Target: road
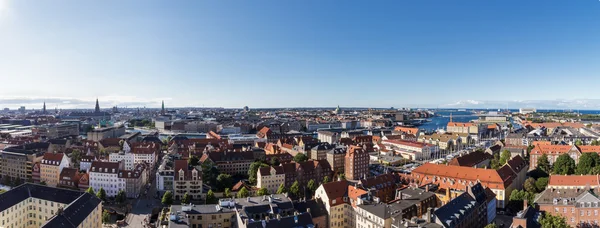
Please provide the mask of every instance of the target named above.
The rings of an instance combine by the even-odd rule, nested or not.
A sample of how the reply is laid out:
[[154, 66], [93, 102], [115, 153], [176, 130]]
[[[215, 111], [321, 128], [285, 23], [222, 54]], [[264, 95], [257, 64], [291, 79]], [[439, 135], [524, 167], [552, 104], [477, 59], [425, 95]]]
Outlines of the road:
[[155, 178], [156, 168], [158, 168], [158, 165], [156, 165], [154, 170], [152, 170], [150, 176], [148, 180], [151, 185], [147, 192], [147, 196], [142, 193], [138, 199], [132, 199], [132, 211], [127, 215], [126, 219], [127, 227], [143, 227], [144, 220], [149, 221], [152, 213], [153, 208], [161, 208], [162, 206], [160, 199], [156, 199], [154, 198], [156, 191], [156, 183]]

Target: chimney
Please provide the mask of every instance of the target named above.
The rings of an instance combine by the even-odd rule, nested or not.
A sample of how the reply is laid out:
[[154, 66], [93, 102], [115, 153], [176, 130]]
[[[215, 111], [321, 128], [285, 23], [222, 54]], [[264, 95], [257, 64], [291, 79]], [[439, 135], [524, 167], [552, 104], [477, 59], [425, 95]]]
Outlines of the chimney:
[[427, 209], [427, 216], [426, 221], [430, 223], [433, 223], [433, 217], [432, 217], [433, 215], [432, 214], [433, 208], [429, 207]]
[[526, 209], [528, 206], [528, 200], [526, 199], [522, 202], [524, 202], [523, 208]]
[[429, 192], [429, 184], [428, 184], [426, 185], [425, 186], [425, 192]]
[[403, 196], [402, 192], [399, 192], [399, 200], [402, 200], [403, 198]]

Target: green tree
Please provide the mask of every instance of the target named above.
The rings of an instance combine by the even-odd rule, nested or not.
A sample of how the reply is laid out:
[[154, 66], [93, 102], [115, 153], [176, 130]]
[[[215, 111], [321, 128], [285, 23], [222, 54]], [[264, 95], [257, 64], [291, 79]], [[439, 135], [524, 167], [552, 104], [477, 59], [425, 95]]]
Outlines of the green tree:
[[539, 221], [541, 227], [546, 228], [566, 228], [570, 227], [567, 224], [565, 217], [559, 216], [554, 216], [548, 213], [544, 213], [541, 217]]
[[103, 201], [106, 201], [106, 194], [105, 190], [101, 187], [97, 193], [96, 194], [97, 197]]
[[217, 181], [217, 179], [220, 173], [216, 166], [211, 162], [207, 161], [201, 164], [203, 178], [203, 182], [212, 186], [216, 187]]
[[231, 175], [227, 174], [219, 174], [217, 178], [217, 186], [219, 190], [224, 190], [224, 189], [232, 186], [233, 184], [233, 179]]
[[182, 204], [189, 204], [191, 201], [191, 196], [187, 193], [189, 192], [186, 192], [183, 197], [181, 201]]
[[496, 224], [492, 223], [487, 225], [483, 228], [498, 228]]
[[341, 180], [346, 180], [345, 174], [343, 173], [342, 173], [338, 175], [338, 178]]
[[570, 154], [561, 154], [557, 159], [553, 165], [553, 168], [554, 174], [565, 175], [570, 175], [574, 173], [575, 169], [575, 161], [568, 155]]
[[590, 171], [589, 174], [592, 175], [596, 175], [600, 174], [600, 166], [595, 166], [597, 167], [593, 167]]
[[497, 154], [494, 154], [492, 160], [490, 160], [490, 168], [493, 169], [499, 169], [501, 167], [500, 162], [499, 154], [495, 153]]
[[249, 181], [250, 183], [255, 184], [256, 184], [257, 173], [259, 168], [266, 167], [268, 167], [268, 165], [261, 161], [254, 161], [250, 166], [248, 171]]
[[225, 188], [224, 192], [224, 196], [225, 198], [229, 198], [232, 197], [231, 193], [230, 188]]
[[278, 166], [280, 165], [280, 161], [279, 158], [275, 157], [271, 160], [271, 164], [274, 166]]
[[278, 194], [282, 194], [287, 192], [287, 191], [283, 183], [278, 187], [278, 189], [276, 193]]
[[117, 203], [121, 203], [125, 202], [126, 198], [126, 194], [125, 191], [121, 190], [117, 193], [117, 194], [115, 198], [115, 200]]
[[596, 145], [600, 145], [600, 141], [596, 140], [592, 140], [591, 145], [598, 146]]
[[217, 198], [215, 196], [213, 191], [211, 190], [209, 190], [206, 196], [206, 204], [213, 204], [217, 202]]
[[193, 155], [188, 158], [188, 165], [194, 167], [198, 166], [199, 165], [199, 161], [200, 161], [198, 157], [194, 155]]
[[106, 224], [111, 222], [111, 217], [109, 213], [105, 210], [104, 210], [102, 214], [102, 221], [105, 225]]
[[325, 176], [323, 179], [323, 183], [322, 181], [323, 184], [330, 182], [329, 176]]
[[548, 177], [541, 177], [537, 179], [535, 184], [538, 191], [542, 191], [547, 187], [549, 179]]
[[597, 153], [593, 152], [594, 153], [584, 153], [580, 156], [579, 161], [577, 165], [575, 170], [575, 174], [580, 175], [585, 175], [589, 173], [592, 168], [598, 165], [597, 162], [599, 157]]
[[91, 195], [96, 195], [92, 187], [87, 187], [89, 188], [85, 191], [88, 193], [93, 194]]
[[301, 153], [296, 154], [293, 159], [294, 161], [300, 163], [298, 162], [303, 162], [308, 160], [308, 158], [305, 154]]
[[237, 197], [240, 198], [244, 198], [250, 196], [250, 194], [248, 190], [244, 187], [242, 187], [237, 194]]
[[535, 193], [528, 192], [523, 190], [513, 190], [511, 193], [509, 200], [510, 200], [509, 204], [511, 204], [508, 206], [519, 211], [523, 209], [523, 202], [524, 200], [528, 200], [529, 206], [533, 205], [533, 201], [535, 196]]
[[500, 156], [499, 162], [500, 166], [502, 166], [507, 163], [510, 159], [511, 158], [511, 154], [510, 151], [506, 150], [502, 151], [502, 152]]
[[550, 169], [551, 169], [547, 154], [541, 154], [543, 155], [539, 157], [537, 163], [537, 168], [538, 168], [543, 171], [549, 174], [550, 174]]
[[259, 189], [257, 193], [258, 197], [259, 196], [269, 195], [269, 193], [267, 189], [263, 187], [264, 188]]
[[534, 145], [533, 145], [529, 145], [527, 148], [527, 157], [530, 153], [535, 147]]
[[163, 196], [161, 202], [162, 204], [167, 205], [171, 205], [173, 202], [173, 195], [171, 191], [166, 191]]
[[524, 189], [528, 192], [535, 193], [537, 192], [536, 181], [534, 178], [530, 177], [524, 182]]
[[299, 183], [297, 180], [291, 185], [289, 193], [296, 197], [302, 197], [301, 194]]
[[583, 144], [583, 142], [582, 141], [578, 139], [578, 140], [575, 141], [575, 145], [578, 146], [584, 145]]
[[311, 179], [307, 184], [307, 187], [311, 192], [312, 193], [314, 194], [315, 193], [317, 188], [318, 188], [318, 186], [315, 181]]
[[79, 163], [81, 159], [82, 154], [80, 150], [76, 149], [74, 149], [71, 153], [71, 162], [75, 168], [79, 168]]

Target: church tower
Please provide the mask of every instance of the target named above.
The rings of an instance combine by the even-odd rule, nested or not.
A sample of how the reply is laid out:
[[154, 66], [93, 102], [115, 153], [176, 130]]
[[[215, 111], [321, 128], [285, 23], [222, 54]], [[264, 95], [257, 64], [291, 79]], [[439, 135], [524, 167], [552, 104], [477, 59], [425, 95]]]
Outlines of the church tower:
[[46, 105], [44, 100], [42, 113], [45, 114], [46, 114]]
[[164, 100], [162, 100], [162, 104], [161, 113], [163, 116], [165, 113], [165, 111]]
[[98, 101], [98, 97], [96, 101], [95, 112], [98, 113], [100, 112], [99, 102]]

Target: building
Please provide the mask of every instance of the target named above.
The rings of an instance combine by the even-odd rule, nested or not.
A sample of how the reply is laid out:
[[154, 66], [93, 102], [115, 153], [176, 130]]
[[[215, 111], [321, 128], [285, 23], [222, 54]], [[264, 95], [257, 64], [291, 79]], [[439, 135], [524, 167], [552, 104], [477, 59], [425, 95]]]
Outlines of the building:
[[391, 228], [392, 226], [393, 220], [409, 219], [416, 215], [416, 206], [406, 201], [398, 200], [388, 204], [382, 203], [364, 204], [358, 205], [355, 209], [356, 219], [356, 227], [374, 227]]
[[88, 171], [89, 177], [89, 187], [93, 188], [94, 192], [98, 192], [101, 188], [105, 190], [107, 196], [112, 197], [116, 196], [120, 190], [126, 191], [126, 187], [125, 180], [119, 177], [119, 172], [124, 169], [124, 162], [111, 162], [93, 161], [90, 170]]
[[63, 122], [65, 123], [47, 124], [36, 126], [32, 128], [32, 133], [34, 136], [38, 136], [43, 139], [49, 139], [62, 138], [72, 136], [79, 136], [79, 125], [74, 123]]
[[310, 150], [310, 154], [308, 157], [313, 160], [325, 160], [327, 157], [327, 153], [335, 148], [335, 145], [334, 145], [327, 143], [323, 143], [314, 147]]
[[70, 158], [62, 153], [45, 153], [41, 162], [40, 163], [40, 181], [45, 183], [51, 187], [56, 187], [59, 182], [61, 172], [62, 172], [63, 168], [70, 167]]
[[482, 228], [488, 224], [487, 219], [487, 204], [485, 190], [481, 184], [478, 183], [468, 187], [467, 191], [451, 201], [447, 204], [439, 208], [433, 212], [435, 218], [435, 222], [438, 224], [448, 228], [452, 227], [455, 228]]
[[335, 148], [328, 151], [326, 155], [326, 159], [330, 165], [334, 173], [343, 173], [344, 171], [346, 148], [344, 147], [335, 147]]
[[339, 139], [341, 138], [340, 135], [341, 135], [340, 132], [334, 131], [325, 130], [321, 130], [317, 132], [318, 138], [319, 141], [322, 142], [332, 144], [334, 144], [338, 143]]
[[331, 179], [332, 175], [331, 168], [329, 164], [326, 160], [308, 160], [310, 161], [300, 162], [301, 163], [292, 162], [280, 165], [283, 169], [284, 174], [285, 178], [285, 186], [288, 190], [292, 185], [297, 180], [300, 186], [307, 186], [308, 182], [312, 180], [316, 183], [321, 183], [326, 176]]
[[576, 146], [566, 145], [544, 145], [538, 144], [530, 151], [530, 163], [529, 168], [532, 170], [537, 168], [538, 160], [543, 154], [547, 155], [550, 165], [552, 165], [560, 155], [565, 154], [569, 154], [569, 156], [575, 160], [576, 164], [578, 163], [578, 160], [581, 154], [580, 150]]
[[519, 111], [520, 114], [529, 114], [537, 112], [538, 111], [534, 108], [520, 108]]
[[294, 202], [294, 208], [300, 213], [310, 213], [314, 227], [328, 227], [329, 221], [327, 211], [325, 208], [325, 206], [321, 200], [316, 200], [311, 200], [303, 201], [305, 200]]
[[389, 202], [395, 199], [396, 189], [397, 188], [395, 175], [391, 174], [384, 174], [360, 180], [359, 179], [358, 185], [370, 192], [372, 196], [378, 197], [382, 202]]
[[162, 191], [160, 192], [169, 191], [173, 191], [174, 183], [175, 176], [174, 171], [172, 166], [173, 162], [169, 156], [165, 155], [162, 160], [162, 162], [158, 169], [156, 173], [156, 187], [157, 191]]
[[487, 125], [474, 123], [466, 122], [468, 123], [454, 122], [450, 121], [447, 125], [446, 130], [447, 132], [454, 133], [465, 133], [476, 136], [480, 136], [481, 134], [485, 132], [485, 129]]
[[269, 193], [275, 193], [278, 189], [281, 184], [285, 184], [285, 175], [283, 166], [274, 166], [272, 167], [263, 167], [258, 169], [257, 176], [257, 188], [261, 189], [262, 188], [266, 188]]
[[549, 189], [577, 189], [577, 188], [581, 189], [585, 188], [596, 189], [600, 187], [600, 175], [550, 175], [547, 187]]
[[220, 201], [219, 204], [197, 205], [189, 204], [191, 205], [172, 205], [170, 209], [173, 214], [169, 220], [168, 228], [184, 228], [197, 227], [195, 228], [210, 227], [232, 228], [234, 227], [232, 222], [235, 221], [235, 207], [229, 205], [229, 201]]
[[539, 208], [539, 210], [557, 216], [564, 217], [568, 225], [572, 227], [593, 227], [592, 224], [599, 224], [598, 221], [600, 217], [598, 213], [600, 209], [600, 199], [598, 196], [597, 189], [582, 188], [564, 189], [547, 188], [543, 192], [536, 196], [535, 203]]
[[321, 200], [325, 205], [326, 210], [329, 216], [329, 228], [357, 227], [355, 208], [368, 198], [368, 192], [354, 186], [350, 186], [348, 181], [342, 180], [344, 181], [331, 182], [320, 185], [315, 193], [315, 198]]
[[144, 190], [148, 181], [148, 174], [147, 165], [144, 163], [137, 163], [134, 169], [130, 170], [119, 170], [119, 178], [125, 180], [125, 187], [126, 197], [131, 198], [138, 198], [142, 194], [142, 190]]
[[74, 189], [79, 190], [78, 186], [81, 176], [78, 169], [65, 167], [66, 168], [63, 168], [60, 174], [59, 180], [58, 187], [65, 188]]
[[426, 143], [422, 143], [409, 141], [399, 140], [383, 140], [381, 145], [384, 145], [386, 150], [392, 150], [399, 154], [403, 157], [410, 160], [418, 160], [429, 159], [431, 156], [439, 153], [439, 147], [435, 145]]
[[208, 152], [204, 153], [200, 159], [202, 163], [206, 162], [210, 162], [216, 166], [220, 172], [232, 175], [241, 174], [247, 174], [250, 165], [256, 160], [254, 151], [244, 151], [238, 152], [224, 151], [222, 152]]
[[102, 213], [102, 201], [89, 193], [26, 183], [0, 195], [0, 227], [96, 227], [102, 227], [101, 215]]
[[19, 179], [23, 181], [33, 179], [32, 172], [34, 164], [41, 162], [44, 154], [47, 150], [49, 143], [29, 143], [18, 146], [10, 147], [0, 151], [0, 173], [3, 178]]
[[366, 178], [369, 174], [369, 155], [362, 147], [356, 146], [350, 146], [347, 150], [345, 157], [344, 174], [346, 179], [353, 180], [358, 180], [362, 178]]
[[435, 193], [429, 191], [428, 185], [426, 185], [425, 189], [417, 188], [412, 188], [410, 187], [402, 189], [398, 189], [396, 196], [396, 200], [401, 200], [416, 205], [416, 217], [422, 217], [427, 215], [429, 209], [437, 208], [442, 205], [438, 205], [437, 200]]
[[485, 187], [490, 188], [494, 194], [496, 194], [498, 208], [504, 208], [513, 190], [520, 190], [525, 180], [528, 167], [527, 163], [519, 156], [508, 161], [504, 166], [497, 170], [458, 166], [452, 166], [440, 164], [426, 163], [418, 167], [412, 171], [411, 175], [415, 183], [422, 185], [430, 183], [438, 185], [441, 188], [457, 189], [462, 190], [468, 186], [480, 183]]
[[91, 164], [92, 162], [97, 160], [96, 157], [88, 155], [83, 155], [85, 156], [81, 156], [79, 164], [79, 170], [82, 171], [86, 171], [86, 172], [91, 168]]
[[220, 205], [225, 205], [236, 208], [236, 225], [240, 228], [246, 228], [263, 227], [268, 228], [291, 227], [314, 227], [310, 213], [300, 213], [295, 209], [292, 201], [284, 194], [273, 194], [268, 196], [250, 197], [238, 199], [224, 199], [220, 200]]
[[174, 171], [175, 175], [174, 180], [174, 199], [181, 200], [186, 193], [193, 199], [200, 199], [202, 192], [202, 175], [201, 171], [194, 167], [189, 167], [187, 160], [175, 160], [174, 165]]
[[87, 134], [87, 139], [93, 141], [98, 142], [104, 139], [111, 138], [118, 138], [124, 135], [125, 135], [125, 127], [122, 125], [118, 125], [120, 126], [115, 126], [99, 128], [96, 128], [91, 131], [90, 130]]
[[482, 168], [489, 167], [490, 163], [490, 161], [494, 158], [491, 154], [480, 151], [474, 151], [476, 152], [469, 153], [462, 156], [453, 158], [449, 163], [448, 161], [448, 165], [459, 166], [471, 167], [476, 168]]

